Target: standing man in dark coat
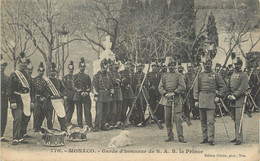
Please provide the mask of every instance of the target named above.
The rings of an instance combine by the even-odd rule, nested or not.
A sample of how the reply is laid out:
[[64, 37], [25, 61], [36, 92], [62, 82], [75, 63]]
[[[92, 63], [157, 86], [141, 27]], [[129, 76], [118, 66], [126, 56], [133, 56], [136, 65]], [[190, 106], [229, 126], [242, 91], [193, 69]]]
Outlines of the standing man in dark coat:
[[[67, 126], [65, 118], [65, 109], [63, 103], [62, 104], [61, 102], [59, 107], [63, 107], [62, 108], [58, 110], [55, 106], [53, 102], [57, 100], [58, 99], [64, 99], [65, 101], [67, 100], [66, 91], [64, 86], [61, 80], [57, 78], [58, 72], [57, 74], [56, 65], [53, 61], [51, 65], [51, 70], [48, 77], [50, 78], [46, 80], [46, 81], [48, 85], [51, 92], [50, 93], [50, 97], [47, 98], [45, 106], [49, 106], [43, 108], [47, 108], [51, 107], [50, 111], [51, 117], [54, 109], [56, 114], [57, 114], [58, 120], [60, 124], [60, 127], [61, 131], [65, 131], [67, 130]], [[48, 117], [50, 117], [49, 115]]]
[[160, 102], [164, 106], [165, 110], [165, 123], [166, 123], [168, 139], [164, 141], [169, 142], [174, 140], [173, 127], [173, 119], [174, 121], [176, 126], [178, 138], [179, 141], [183, 143], [187, 143], [184, 139], [183, 132], [182, 119], [182, 100], [181, 95], [185, 90], [186, 86], [182, 76], [180, 73], [175, 72], [175, 68], [176, 64], [177, 63], [172, 60], [170, 60], [168, 64], [168, 66], [169, 72], [164, 74], [161, 79], [159, 85], [159, 91], [162, 95]]
[[[27, 116], [23, 113], [22, 116], [22, 121], [23, 119], [22, 124], [21, 131], [21, 135], [26, 138], [29, 138], [32, 137], [27, 134], [27, 129], [30, 119], [31, 115]], [[26, 59], [27, 67], [26, 71], [28, 74], [28, 75], [32, 81], [32, 77], [33, 67], [31, 62], [30, 59]], [[34, 96], [34, 87], [32, 84], [32, 90], [31, 90], [33, 93]], [[31, 112], [33, 111], [33, 107], [31, 107]], [[33, 82], [32, 83], [33, 85]]]
[[10, 75], [9, 90], [8, 94], [9, 96], [10, 106], [12, 110], [12, 114], [14, 119], [13, 122], [13, 140], [12, 145], [16, 145], [20, 143], [27, 143], [29, 142], [25, 141], [21, 132], [22, 122], [22, 116], [23, 112], [26, 116], [29, 116], [31, 112], [30, 111], [30, 107], [33, 106], [34, 102], [33, 94], [32, 89], [32, 81], [30, 77], [27, 73], [26, 70], [27, 66], [25, 53], [21, 52], [18, 60], [19, 70], [18, 70], [14, 72]]
[[1, 136], [0, 141], [3, 142], [7, 142], [8, 140], [4, 138], [4, 134], [7, 122], [8, 103], [7, 89], [9, 82], [10, 78], [4, 73], [6, 68], [7, 64], [3, 58], [2, 54], [0, 55], [1, 57]]
[[134, 74], [131, 70], [131, 65], [133, 64], [129, 61], [128, 61], [126, 62], [125, 63], [125, 69], [121, 71], [120, 70], [120, 74], [122, 79], [122, 85], [123, 101], [122, 110], [120, 120], [123, 123], [125, 123], [126, 119], [126, 113], [128, 109], [129, 106], [129, 109], [132, 105], [132, 102], [134, 97], [133, 88]]
[[89, 76], [89, 75], [84, 73], [85, 71], [86, 63], [85, 65], [85, 60], [83, 57], [80, 59], [79, 66], [79, 73], [75, 74], [74, 77], [74, 86], [76, 90], [73, 100], [75, 101], [77, 109], [77, 121], [79, 126], [83, 127], [82, 116], [82, 109], [84, 109], [84, 112], [85, 123], [91, 128], [93, 127], [92, 123], [91, 106], [91, 99], [89, 95], [89, 94], [91, 90], [91, 80]]
[[69, 65], [68, 63], [68, 68], [69, 74], [65, 75], [62, 80], [63, 83], [66, 89], [66, 93], [67, 99], [65, 103], [66, 119], [67, 124], [72, 124], [71, 121], [74, 111], [74, 103], [73, 99], [75, 94], [75, 89], [73, 79], [74, 75], [73, 77], [74, 66], [73, 61], [70, 61]]
[[241, 117], [242, 113], [242, 107], [245, 102], [244, 101], [246, 93], [248, 89], [248, 78], [247, 73], [242, 71], [241, 69], [243, 61], [238, 57], [235, 62], [235, 69], [232, 75], [231, 76], [228, 86], [228, 97], [227, 97], [231, 102], [230, 101], [231, 112], [234, 117], [235, 129], [235, 139], [234, 139], [230, 142], [235, 142], [235, 145], [239, 145], [242, 143], [243, 139], [242, 127], [241, 126], [241, 131], [239, 131], [239, 127], [242, 122], [240, 122]]
[[214, 139], [215, 137], [215, 124], [214, 126], [215, 118], [215, 112], [216, 108], [215, 101], [216, 97], [223, 97], [225, 93], [225, 90], [226, 86], [222, 78], [219, 74], [212, 71], [212, 61], [209, 59], [205, 59], [207, 60], [203, 63], [204, 69], [205, 71], [199, 74], [197, 79], [195, 81], [194, 91], [195, 107], [199, 107], [201, 124], [202, 131], [203, 137], [203, 141], [200, 143], [208, 143], [213, 146], [215, 145]]
[[102, 131], [107, 131], [110, 129], [104, 125], [107, 123], [107, 120], [109, 112], [110, 104], [112, 100], [112, 96], [114, 93], [114, 91], [111, 77], [107, 70], [108, 68], [108, 63], [107, 59], [103, 59], [101, 62], [100, 67], [101, 65], [101, 71], [94, 75], [93, 79], [94, 95], [96, 103], [96, 111], [95, 126], [93, 130], [95, 132], [99, 131], [99, 129], [104, 130]]
[[108, 121], [110, 126], [109, 129], [113, 129], [114, 126], [117, 127], [119, 126], [120, 116], [122, 109], [122, 105], [123, 97], [121, 88], [121, 84], [122, 82], [120, 73], [118, 71], [120, 66], [119, 62], [113, 62], [111, 65], [113, 66], [109, 69], [109, 73], [112, 79], [112, 81], [114, 89], [114, 94], [112, 95], [113, 101], [111, 102], [109, 116]]
[[159, 84], [161, 77], [161, 73], [159, 73], [159, 71], [158, 64], [154, 62], [151, 64], [152, 70], [152, 71], [148, 73], [147, 78], [148, 76], [149, 88], [149, 92], [151, 107], [153, 111], [155, 110], [156, 106], [159, 106], [155, 112], [155, 114], [160, 122], [162, 122], [162, 120], [164, 120], [163, 106], [160, 106], [159, 103], [161, 96], [158, 89]]
[[48, 129], [53, 129], [52, 122], [51, 108], [43, 105], [46, 103], [45, 102], [50, 95], [50, 91], [48, 86], [44, 78], [43, 77], [45, 70], [45, 68], [43, 62], [41, 62], [38, 67], [37, 71], [38, 75], [34, 78], [33, 77], [33, 82], [35, 97], [35, 105], [33, 109], [34, 117], [34, 132], [38, 132], [40, 129], [42, 125], [44, 119], [46, 116], [47, 121], [47, 125]]

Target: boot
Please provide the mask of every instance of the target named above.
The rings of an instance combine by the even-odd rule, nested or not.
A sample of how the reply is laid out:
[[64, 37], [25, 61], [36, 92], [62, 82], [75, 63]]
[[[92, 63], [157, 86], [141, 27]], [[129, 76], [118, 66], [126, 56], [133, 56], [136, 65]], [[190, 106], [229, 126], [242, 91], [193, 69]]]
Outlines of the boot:
[[173, 133], [168, 133], [168, 139], [165, 140], [165, 142], [169, 142], [174, 141], [174, 137]]

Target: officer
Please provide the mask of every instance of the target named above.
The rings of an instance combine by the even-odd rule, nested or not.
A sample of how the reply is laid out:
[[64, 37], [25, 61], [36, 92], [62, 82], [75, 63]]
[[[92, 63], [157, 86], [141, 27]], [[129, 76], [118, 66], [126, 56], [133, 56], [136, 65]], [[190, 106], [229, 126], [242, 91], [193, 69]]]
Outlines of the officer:
[[235, 63], [234, 61], [235, 68], [233, 73], [231, 76], [228, 86], [228, 97], [227, 97], [230, 101], [231, 113], [232, 113], [234, 117], [235, 129], [235, 139], [234, 139], [230, 142], [235, 142], [235, 145], [239, 145], [242, 143], [243, 139], [242, 126], [241, 128], [241, 132], [239, 129], [240, 124], [243, 124], [240, 121], [242, 113], [242, 107], [245, 102], [244, 101], [245, 96], [248, 88], [248, 77], [246, 72], [244, 72], [241, 70], [243, 62], [242, 61], [239, 57], [237, 57]]
[[83, 57], [80, 59], [79, 66], [79, 73], [75, 74], [74, 77], [74, 85], [76, 90], [75, 95], [73, 99], [75, 101], [77, 109], [77, 121], [79, 126], [83, 126], [82, 119], [82, 111], [84, 105], [84, 111], [85, 123], [91, 128], [93, 127], [92, 123], [91, 106], [91, 99], [89, 95], [89, 94], [91, 91], [91, 79], [89, 75], [84, 73], [86, 65], [85, 63], [85, 59]]
[[104, 131], [108, 131], [110, 129], [109, 128], [105, 126], [108, 117], [110, 105], [110, 103], [112, 100], [112, 96], [114, 93], [113, 85], [112, 80], [109, 73], [107, 71], [108, 67], [108, 63], [107, 59], [103, 59], [101, 62], [100, 67], [101, 65], [101, 71], [94, 75], [93, 80], [93, 85], [94, 89], [93, 90], [96, 103], [96, 112], [95, 125], [93, 131], [93, 132], [97, 132], [100, 129]]
[[[149, 100], [149, 96], [147, 91], [148, 85], [148, 79], [144, 79], [145, 75], [144, 71], [143, 73], [144, 65], [140, 63], [138, 63], [137, 66], [137, 71], [134, 76], [135, 79], [134, 84], [135, 90], [133, 91], [137, 94], [141, 88], [143, 89], [144, 93], [146, 96], [147, 100]], [[143, 93], [140, 93], [136, 101], [136, 110], [132, 112], [135, 117], [136, 114], [137, 118], [136, 116], [134, 120], [136, 126], [138, 127], [145, 126], [145, 120], [144, 116], [146, 109], [146, 104], [145, 99]], [[142, 84], [143, 81], [145, 82]], [[140, 86], [142, 85], [142, 87]]]
[[1, 59], [1, 136], [0, 141], [3, 142], [7, 142], [8, 140], [4, 138], [4, 134], [7, 122], [8, 103], [7, 89], [9, 82], [10, 78], [4, 73], [6, 68], [7, 64], [3, 58], [2, 54], [0, 55]]
[[[52, 115], [47, 117], [52, 119], [53, 108], [54, 109], [57, 115], [59, 123], [60, 123], [60, 127], [61, 131], [65, 131], [67, 130], [67, 126], [65, 118], [65, 116], [59, 115], [59, 113], [60, 112], [56, 111], [55, 106], [52, 102], [52, 100], [58, 99], [62, 99], [63, 98], [65, 102], [67, 100], [66, 91], [64, 86], [61, 80], [57, 78], [58, 74], [56, 69], [56, 65], [53, 61], [51, 64], [51, 70], [48, 76], [49, 77], [49, 81], [47, 81], [47, 83], [51, 92], [50, 93], [50, 97], [47, 98], [46, 106], [49, 106], [47, 107], [43, 107], [46, 108], [51, 107], [50, 111], [51, 112], [47, 113]], [[62, 106], [63, 106], [63, 104], [59, 104]], [[64, 108], [63, 110], [65, 110]], [[65, 114], [65, 111], [64, 112]]]
[[35, 105], [33, 109], [34, 117], [34, 132], [38, 132], [40, 129], [42, 125], [44, 119], [46, 116], [47, 121], [47, 125], [48, 129], [53, 129], [52, 122], [51, 108], [43, 105], [45, 104], [45, 103], [50, 94], [50, 91], [48, 86], [44, 78], [43, 77], [45, 70], [45, 68], [43, 62], [40, 62], [40, 63], [37, 70], [37, 75], [34, 79], [33, 77], [33, 82], [35, 97]]
[[215, 124], [214, 126], [215, 118], [215, 112], [216, 108], [215, 101], [216, 97], [223, 97], [225, 90], [226, 86], [223, 80], [220, 75], [212, 71], [212, 62], [210, 59], [206, 59], [203, 63], [204, 69], [205, 71], [199, 74], [196, 80], [195, 79], [194, 92], [195, 106], [199, 107], [200, 116], [202, 132], [203, 136], [203, 141], [200, 143], [208, 143], [213, 146], [215, 145], [214, 139], [215, 137]]
[[[27, 130], [28, 124], [30, 120], [30, 116], [32, 115], [26, 116], [23, 112], [22, 117], [22, 123], [21, 132], [23, 136], [23, 137], [28, 138], [32, 137], [27, 134]], [[26, 59], [27, 67], [26, 72], [27, 72], [29, 77], [30, 77], [31, 80], [32, 78], [33, 67], [31, 62], [30, 59]], [[33, 85], [31, 90], [34, 94], [34, 87]], [[31, 111], [33, 111], [33, 107], [31, 107]]]
[[113, 86], [114, 88], [113, 101], [111, 102], [109, 116], [108, 121], [110, 126], [109, 129], [113, 129], [115, 125], [115, 128], [117, 128], [120, 123], [120, 116], [122, 109], [122, 105], [123, 97], [121, 87], [122, 82], [120, 73], [118, 72], [120, 65], [120, 63], [118, 62], [111, 62], [111, 66], [113, 66], [109, 69], [109, 73], [112, 79]]
[[125, 123], [126, 119], [126, 113], [128, 109], [129, 106], [129, 109], [132, 105], [132, 103], [134, 96], [133, 90], [134, 74], [131, 70], [132, 63], [130, 61], [126, 61], [128, 62], [125, 62], [125, 69], [121, 71], [120, 70], [120, 74], [122, 79], [122, 85], [123, 101], [122, 110], [120, 120], [123, 123]]
[[10, 106], [12, 110], [12, 114], [14, 119], [13, 122], [13, 140], [12, 145], [16, 145], [19, 143], [27, 143], [29, 142], [25, 141], [21, 132], [22, 119], [22, 115], [23, 113], [27, 115], [28, 117], [30, 114], [30, 107], [33, 106], [34, 102], [33, 94], [31, 90], [32, 88], [32, 81], [30, 77], [27, 73], [26, 71], [27, 65], [24, 52], [21, 52], [19, 56], [18, 65], [19, 65], [19, 69], [11, 74], [10, 77], [9, 88], [8, 97], [9, 95]]
[[174, 60], [169, 60], [168, 65], [169, 72], [163, 75], [161, 79], [158, 87], [159, 91], [162, 95], [160, 102], [164, 106], [165, 110], [165, 119], [167, 130], [168, 139], [164, 141], [168, 142], [174, 140], [173, 127], [173, 120], [174, 120], [177, 130], [178, 140], [183, 143], [187, 143], [184, 139], [183, 132], [182, 119], [182, 100], [180, 94], [184, 92], [186, 87], [185, 83], [181, 74], [176, 72], [175, 71], [176, 62], [172, 61]]
[[72, 124], [71, 121], [74, 111], [74, 103], [73, 99], [75, 94], [75, 91], [73, 79], [74, 66], [73, 61], [69, 61], [71, 62], [68, 64], [68, 68], [69, 74], [65, 75], [62, 80], [63, 83], [66, 89], [67, 99], [65, 103], [66, 116], [66, 120], [67, 124]]
[[[163, 108], [162, 106], [159, 106], [159, 103], [161, 95], [160, 94], [158, 88], [159, 83], [161, 78], [161, 74], [159, 72], [159, 68], [157, 63], [155, 62], [151, 63], [152, 71], [147, 74], [149, 85], [149, 95], [150, 99], [151, 107], [160, 122], [164, 119]], [[157, 107], [156, 111], [154, 111], [157, 105], [158, 106], [160, 107]], [[153, 120], [152, 121], [153, 123]]]

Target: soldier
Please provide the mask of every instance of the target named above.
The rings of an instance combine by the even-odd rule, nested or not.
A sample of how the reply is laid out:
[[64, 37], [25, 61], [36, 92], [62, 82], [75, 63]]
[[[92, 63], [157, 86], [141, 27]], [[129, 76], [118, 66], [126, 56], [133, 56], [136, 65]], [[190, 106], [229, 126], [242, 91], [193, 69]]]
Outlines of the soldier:
[[186, 87], [184, 80], [180, 73], [175, 72], [175, 68], [176, 64], [177, 63], [172, 60], [170, 60], [168, 64], [168, 66], [169, 72], [163, 75], [161, 79], [158, 87], [159, 91], [162, 95], [160, 102], [164, 106], [165, 110], [165, 119], [167, 130], [168, 139], [164, 141], [168, 142], [174, 140], [173, 127], [173, 120], [174, 120], [177, 130], [178, 140], [183, 143], [187, 143], [184, 139], [183, 132], [182, 119], [182, 100], [180, 94], [184, 92]]
[[199, 74], [198, 77], [195, 81], [194, 92], [195, 106], [199, 107], [200, 116], [202, 132], [203, 136], [203, 140], [200, 144], [208, 143], [213, 146], [215, 145], [214, 139], [215, 137], [215, 124], [214, 126], [215, 118], [215, 112], [216, 108], [215, 101], [216, 97], [223, 97], [225, 90], [226, 86], [223, 80], [220, 75], [212, 71], [212, 61], [209, 59], [205, 59], [207, 60], [203, 63], [204, 69], [205, 71]]
[[[154, 63], [151, 64], [152, 68], [152, 72], [149, 72], [147, 76], [148, 77], [149, 87], [149, 95], [151, 103], [151, 107], [160, 122], [162, 122], [164, 118], [163, 110], [163, 106], [160, 106], [159, 103], [161, 95], [160, 94], [158, 88], [161, 77], [161, 74], [159, 72], [158, 64], [154, 62]], [[156, 107], [157, 106], [158, 106], [156, 110], [157, 111], [154, 111]], [[153, 120], [152, 121], [153, 123]]]
[[[53, 61], [51, 64], [51, 70], [48, 76], [49, 78], [48, 80], [47, 78], [47, 83], [50, 90], [50, 97], [47, 98], [46, 103], [44, 108], [51, 108], [49, 113], [47, 113], [52, 115], [47, 117], [52, 119], [53, 108], [54, 109], [57, 115], [60, 126], [61, 131], [66, 131], [67, 129], [67, 127], [65, 117], [65, 110], [62, 102], [57, 100], [64, 99], [65, 102], [67, 100], [66, 91], [64, 86], [61, 80], [57, 78], [58, 72], [57, 74], [56, 65]], [[49, 128], [52, 129], [52, 128], [53, 127]], [[55, 101], [55, 105], [54, 103]], [[52, 124], [51, 126], [53, 126]], [[55, 115], [54, 116], [55, 118]]]
[[21, 132], [22, 119], [22, 115], [23, 113], [27, 116], [31, 115], [30, 114], [30, 107], [33, 106], [34, 102], [33, 94], [32, 89], [32, 81], [30, 77], [27, 73], [26, 71], [27, 65], [24, 52], [21, 52], [19, 56], [18, 65], [19, 65], [19, 69], [11, 74], [10, 76], [9, 89], [8, 95], [9, 95], [10, 106], [12, 110], [12, 114], [14, 119], [13, 122], [13, 140], [12, 145], [16, 145], [19, 143], [27, 143], [29, 142], [25, 141]]
[[1, 59], [1, 136], [0, 141], [3, 142], [7, 142], [8, 140], [4, 138], [4, 134], [7, 122], [8, 103], [7, 89], [9, 82], [10, 78], [4, 73], [6, 68], [7, 64], [3, 58], [2, 54], [0, 55]]
[[[32, 137], [27, 134], [27, 130], [28, 124], [30, 120], [30, 116], [32, 115], [26, 116], [23, 112], [22, 117], [22, 121], [23, 119], [22, 123], [21, 132], [24, 138], [29, 138]], [[33, 72], [33, 67], [31, 62], [30, 59], [26, 59], [27, 67], [26, 71], [28, 75], [30, 78], [31, 80], [32, 78], [32, 76], [31, 76]], [[33, 111], [33, 107], [31, 107], [31, 112]], [[34, 86], [31, 87], [33, 87], [32, 91], [34, 92]]]
[[121, 87], [122, 80], [121, 82], [121, 76], [119, 72], [118, 71], [120, 66], [119, 62], [116, 62], [112, 63], [112, 70], [110, 67], [109, 71], [110, 70], [109, 72], [112, 79], [113, 86], [114, 88], [113, 101], [111, 102], [109, 116], [108, 121], [110, 126], [109, 129], [113, 129], [115, 125], [115, 129], [116, 128], [119, 126], [120, 122], [120, 116], [122, 109], [122, 105], [123, 97]]
[[75, 95], [73, 99], [75, 101], [77, 109], [77, 119], [78, 125], [82, 127], [83, 126], [82, 119], [82, 110], [84, 104], [84, 111], [85, 123], [91, 128], [93, 127], [92, 123], [91, 104], [91, 99], [89, 95], [89, 94], [91, 90], [91, 79], [89, 75], [84, 73], [86, 65], [85, 63], [85, 59], [83, 57], [80, 59], [79, 66], [79, 73], [75, 74], [74, 77], [74, 84], [76, 91]]
[[120, 120], [123, 123], [125, 123], [126, 119], [126, 113], [128, 109], [128, 107], [131, 107], [134, 96], [133, 90], [134, 74], [131, 70], [131, 65], [133, 64], [129, 61], [128, 61], [126, 62], [125, 63], [125, 69], [121, 71], [120, 70], [120, 74], [122, 79], [122, 85], [123, 101], [122, 110]]
[[66, 116], [66, 120], [67, 124], [72, 124], [71, 121], [74, 111], [74, 103], [73, 99], [75, 94], [75, 91], [73, 79], [74, 66], [73, 61], [70, 61], [69, 65], [68, 63], [68, 68], [69, 74], [67, 74], [67, 75], [63, 77], [62, 81], [66, 89], [67, 99], [65, 103]]
[[46, 116], [47, 121], [47, 125], [48, 129], [52, 129], [53, 128], [52, 123], [52, 112], [50, 107], [46, 106], [44, 106], [46, 100], [49, 96], [50, 95], [50, 91], [48, 86], [44, 78], [43, 77], [45, 70], [45, 68], [43, 62], [41, 62], [38, 67], [37, 71], [37, 75], [34, 79], [33, 77], [33, 85], [35, 89], [35, 105], [33, 109], [34, 117], [34, 132], [38, 132], [40, 129], [42, 125], [44, 119]]
[[[133, 110], [133, 115], [138, 117], [134, 117], [134, 121], [136, 126], [138, 127], [145, 126], [145, 120], [144, 116], [146, 109], [146, 104], [145, 99], [143, 95], [143, 93], [140, 93], [136, 101], [136, 108], [134, 112]], [[146, 97], [149, 101], [149, 96], [147, 91], [148, 85], [148, 79], [146, 79], [144, 80], [145, 74], [143, 71], [144, 67], [144, 65], [140, 63], [138, 64], [137, 65], [137, 71], [134, 76], [135, 79], [134, 84], [135, 90], [133, 91], [137, 94], [138, 93], [140, 88], [141, 88], [143, 89], [145, 94], [146, 94]], [[143, 81], [145, 82], [142, 84], [141, 84]], [[142, 85], [142, 87], [140, 86]]]
[[100, 67], [101, 65], [101, 71], [94, 75], [93, 79], [94, 95], [96, 103], [96, 112], [95, 125], [93, 131], [93, 132], [97, 132], [100, 129], [104, 131], [108, 131], [110, 129], [109, 128], [105, 126], [108, 117], [110, 105], [110, 103], [112, 100], [112, 94], [114, 94], [113, 83], [112, 85], [112, 80], [109, 73], [107, 71], [108, 66], [108, 62], [107, 59], [103, 59], [101, 62]]
[[242, 126], [242, 122], [240, 122], [240, 121], [242, 113], [242, 107], [245, 102], [244, 101], [245, 96], [248, 88], [248, 78], [247, 73], [242, 71], [241, 69], [243, 61], [242, 63], [242, 61], [238, 56], [234, 64], [235, 65], [235, 69], [232, 75], [228, 84], [228, 97], [227, 97], [231, 102], [230, 101], [231, 112], [234, 117], [235, 129], [235, 139], [231, 140], [231, 142], [235, 142], [235, 145], [239, 145], [242, 143], [243, 139], [242, 127], [240, 132], [240, 123], [241, 125]]

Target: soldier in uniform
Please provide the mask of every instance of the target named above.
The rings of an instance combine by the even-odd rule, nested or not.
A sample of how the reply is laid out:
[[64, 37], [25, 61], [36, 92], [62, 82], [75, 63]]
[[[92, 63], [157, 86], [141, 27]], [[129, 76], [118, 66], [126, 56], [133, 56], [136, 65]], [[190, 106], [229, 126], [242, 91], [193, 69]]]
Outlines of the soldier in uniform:
[[134, 74], [131, 70], [131, 65], [133, 64], [129, 61], [125, 62], [125, 69], [121, 71], [120, 70], [120, 74], [122, 79], [122, 84], [123, 102], [121, 114], [120, 121], [123, 123], [125, 123], [126, 119], [126, 113], [128, 109], [128, 107], [131, 107], [132, 105], [133, 97], [134, 99], [133, 86]]
[[[152, 66], [152, 71], [148, 73], [147, 78], [148, 76], [149, 88], [149, 95], [151, 103], [151, 107], [160, 122], [164, 119], [163, 108], [163, 107], [159, 105], [160, 98], [161, 96], [158, 89], [159, 83], [161, 78], [161, 74], [159, 72], [158, 64], [154, 62], [150, 65]], [[154, 111], [157, 105], [158, 106], [156, 111]], [[153, 123], [153, 120], [152, 121]]]
[[[138, 127], [145, 126], [145, 120], [144, 116], [146, 109], [146, 104], [145, 99], [143, 93], [140, 93], [136, 101], [136, 108], [134, 112], [133, 110], [133, 115], [138, 117], [134, 117], [134, 121], [136, 126]], [[134, 76], [135, 79], [134, 84], [134, 91], [136, 94], [140, 91], [139, 90], [141, 87], [144, 91], [144, 94], [146, 94], [146, 97], [149, 101], [149, 96], [147, 91], [148, 85], [148, 80], [147, 78], [146, 80], [145, 75], [144, 71], [143, 73], [144, 65], [140, 63], [138, 64], [137, 65], [137, 71]], [[144, 80], [144, 83], [142, 84], [143, 80]], [[145, 78], [145, 80], [143, 79]]]
[[[23, 137], [28, 138], [32, 137], [27, 134], [27, 128], [30, 120], [30, 116], [32, 115], [26, 116], [23, 112], [22, 117], [22, 121], [23, 119], [22, 123], [21, 132], [23, 136]], [[28, 74], [28, 75], [32, 81], [32, 77], [33, 67], [31, 62], [30, 59], [26, 59], [27, 67], [26, 71]], [[33, 111], [33, 107], [31, 107], [31, 112]], [[34, 92], [34, 86], [31, 87], [33, 87], [32, 91]]]
[[239, 145], [242, 143], [243, 139], [242, 126], [241, 128], [241, 132], [239, 129], [240, 123], [243, 124], [240, 121], [242, 113], [242, 107], [244, 103], [244, 99], [248, 88], [248, 78], [247, 73], [242, 71], [241, 69], [243, 61], [238, 57], [237, 59], [236, 57], [235, 68], [235, 69], [232, 75], [228, 84], [228, 97], [227, 97], [230, 101], [231, 113], [232, 113], [234, 117], [235, 129], [235, 139], [234, 139], [230, 142], [235, 142], [235, 145]]
[[66, 116], [66, 120], [67, 124], [72, 124], [71, 121], [74, 111], [74, 103], [73, 99], [75, 94], [75, 91], [73, 79], [74, 66], [73, 61], [69, 61], [71, 62], [68, 64], [68, 68], [69, 74], [65, 75], [62, 80], [63, 83], [66, 89], [67, 99], [65, 103]]
[[109, 129], [113, 129], [115, 125], [116, 129], [120, 123], [120, 116], [122, 109], [122, 105], [123, 97], [121, 87], [121, 76], [119, 72], [118, 71], [120, 66], [119, 62], [114, 62], [110, 65], [113, 66], [109, 69], [109, 73], [112, 79], [113, 86], [114, 88], [113, 101], [111, 102], [109, 116], [108, 120], [110, 127]]
[[25, 141], [21, 132], [22, 118], [22, 114], [24, 113], [29, 116], [30, 110], [30, 106], [33, 106], [34, 102], [33, 94], [32, 89], [32, 81], [30, 77], [27, 73], [26, 71], [27, 65], [24, 52], [20, 52], [20, 58], [18, 61], [19, 69], [11, 74], [10, 76], [9, 89], [8, 93], [9, 99], [11, 105], [10, 106], [12, 110], [12, 114], [14, 119], [13, 122], [13, 140], [12, 145], [16, 145], [19, 143], [27, 143], [29, 142]]
[[84, 73], [86, 65], [85, 63], [85, 59], [83, 57], [80, 59], [79, 66], [79, 73], [75, 74], [74, 77], [74, 86], [76, 90], [76, 91], [75, 95], [73, 99], [75, 101], [77, 109], [77, 121], [79, 126], [83, 126], [82, 118], [82, 114], [83, 104], [84, 106], [84, 111], [85, 123], [91, 128], [93, 127], [92, 123], [91, 104], [91, 99], [89, 95], [89, 94], [91, 90], [91, 79], [89, 75]]
[[45, 68], [43, 62], [41, 62], [38, 67], [37, 71], [37, 75], [34, 79], [33, 77], [33, 85], [35, 89], [35, 105], [33, 109], [34, 117], [34, 132], [38, 132], [40, 129], [42, 125], [44, 119], [46, 116], [47, 121], [47, 125], [48, 129], [52, 129], [53, 128], [52, 123], [51, 107], [44, 106], [45, 102], [49, 96], [50, 95], [50, 91], [48, 86], [44, 78], [43, 77], [45, 70]]
[[7, 64], [3, 58], [2, 54], [0, 55], [1, 57], [1, 136], [0, 141], [3, 142], [7, 142], [8, 140], [4, 138], [4, 134], [7, 122], [8, 103], [7, 89], [9, 82], [10, 78], [4, 73], [6, 68]]
[[200, 116], [202, 132], [203, 136], [203, 141], [200, 143], [208, 143], [213, 146], [215, 145], [214, 139], [215, 137], [215, 127], [214, 123], [215, 121], [215, 112], [216, 108], [215, 101], [216, 97], [223, 97], [224, 95], [226, 86], [223, 80], [220, 75], [212, 71], [212, 62], [210, 59], [206, 59], [203, 63], [204, 68], [204, 72], [200, 73], [195, 81], [194, 92], [195, 106], [199, 107]]
[[94, 95], [96, 103], [96, 112], [95, 125], [93, 131], [93, 132], [97, 132], [100, 129], [104, 131], [108, 131], [110, 129], [104, 125], [107, 123], [108, 114], [109, 114], [110, 103], [112, 100], [112, 96], [114, 93], [113, 85], [112, 80], [109, 73], [107, 72], [108, 64], [108, 63], [107, 59], [103, 59], [101, 62], [100, 67], [101, 65], [101, 71], [94, 75], [93, 79]]
[[169, 72], [163, 75], [161, 79], [158, 87], [159, 91], [162, 95], [160, 102], [164, 106], [165, 110], [165, 119], [167, 130], [168, 139], [164, 141], [168, 142], [174, 140], [173, 127], [173, 119], [174, 121], [176, 126], [178, 138], [179, 141], [183, 143], [187, 143], [184, 139], [183, 132], [182, 119], [182, 99], [180, 95], [185, 91], [186, 86], [184, 81], [183, 78], [180, 73], [175, 72], [175, 68], [176, 64], [177, 63], [172, 60], [170, 60], [168, 64], [168, 66]]
[[[61, 99], [63, 98], [65, 102], [67, 100], [66, 91], [64, 86], [61, 80], [57, 78], [57, 74], [58, 74], [56, 69], [56, 65], [53, 61], [51, 64], [51, 70], [48, 76], [50, 81], [49, 83], [47, 82], [48, 85], [51, 92], [50, 93], [50, 97], [48, 97], [46, 101], [47, 101], [45, 106], [49, 106], [48, 107], [43, 107], [46, 108], [50, 107], [51, 108], [49, 113], [47, 113], [52, 115], [47, 117], [52, 119], [53, 108], [54, 110], [55, 108], [51, 101], [53, 99]], [[60, 123], [60, 127], [61, 131], [65, 131], [67, 130], [67, 126], [65, 118], [65, 116], [63, 117], [58, 115], [58, 112], [56, 111], [59, 123]], [[53, 126], [52, 124], [51, 126]], [[54, 92], [55, 91], [57, 92]]]

